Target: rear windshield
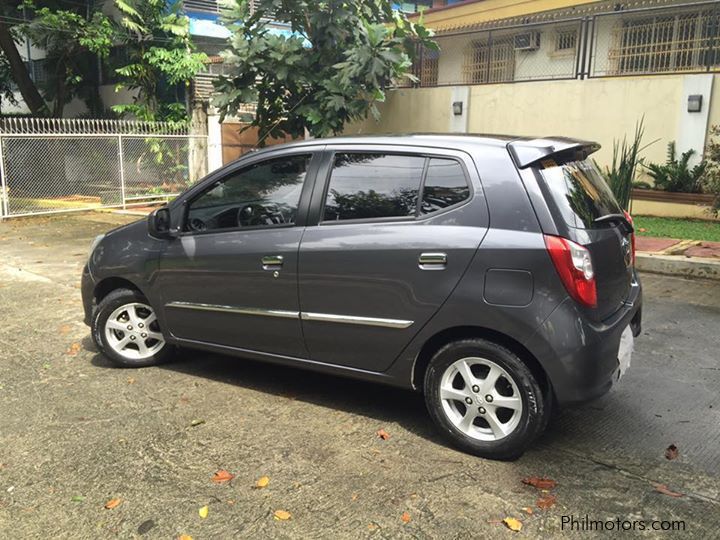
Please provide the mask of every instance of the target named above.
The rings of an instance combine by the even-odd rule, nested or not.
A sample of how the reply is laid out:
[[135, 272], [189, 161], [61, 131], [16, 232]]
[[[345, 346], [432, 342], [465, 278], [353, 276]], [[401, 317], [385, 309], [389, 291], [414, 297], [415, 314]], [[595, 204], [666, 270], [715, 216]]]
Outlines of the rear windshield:
[[571, 227], [589, 229], [602, 227], [607, 225], [594, 222], [598, 218], [611, 214], [622, 214], [622, 210], [613, 195], [608, 185], [592, 161], [572, 161], [559, 165], [552, 160], [547, 160], [541, 163], [540, 173], [551, 195], [558, 207], [566, 223]]

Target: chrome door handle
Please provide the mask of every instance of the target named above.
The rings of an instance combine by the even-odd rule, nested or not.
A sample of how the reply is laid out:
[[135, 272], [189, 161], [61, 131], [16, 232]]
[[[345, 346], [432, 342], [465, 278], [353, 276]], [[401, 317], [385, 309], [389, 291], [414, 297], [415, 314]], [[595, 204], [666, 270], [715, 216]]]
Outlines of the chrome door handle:
[[273, 256], [266, 256], [262, 257], [261, 261], [262, 263], [263, 269], [268, 270], [272, 270], [277, 269], [283, 265], [283, 256], [279, 255]]
[[421, 253], [418, 260], [421, 269], [444, 269], [447, 263], [447, 257], [446, 253], [438, 252], [434, 252], [432, 253]]

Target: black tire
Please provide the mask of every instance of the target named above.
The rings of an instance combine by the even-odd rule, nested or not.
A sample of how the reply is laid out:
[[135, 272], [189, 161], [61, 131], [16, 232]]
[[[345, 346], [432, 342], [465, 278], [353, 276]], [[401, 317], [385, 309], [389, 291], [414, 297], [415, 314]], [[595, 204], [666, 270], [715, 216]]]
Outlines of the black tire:
[[138, 303], [150, 305], [147, 299], [138, 291], [123, 288], [114, 290], [106, 296], [102, 300], [94, 310], [91, 323], [91, 329], [94, 342], [103, 354], [117, 366], [132, 368], [143, 367], [155, 365], [168, 361], [174, 353], [174, 347], [166, 342], [155, 354], [145, 358], [129, 358], [116, 352], [108, 342], [105, 330], [108, 319], [114, 311], [126, 304]]
[[[466, 339], [451, 343], [441, 348], [432, 358], [425, 375], [424, 390], [426, 405], [434, 422], [455, 446], [469, 453], [486, 458], [502, 460], [509, 460], [518, 458], [545, 428], [550, 414], [550, 399], [543, 392], [536, 378], [526, 364], [514, 353], [501, 345], [482, 339]], [[444, 409], [440, 395], [441, 380], [446, 370], [457, 361], [469, 357], [474, 357], [489, 360], [502, 368], [513, 379], [523, 405], [517, 425], [510, 433], [496, 440], [481, 440], [464, 433], [451, 421]], [[482, 419], [473, 422], [487, 422]]]

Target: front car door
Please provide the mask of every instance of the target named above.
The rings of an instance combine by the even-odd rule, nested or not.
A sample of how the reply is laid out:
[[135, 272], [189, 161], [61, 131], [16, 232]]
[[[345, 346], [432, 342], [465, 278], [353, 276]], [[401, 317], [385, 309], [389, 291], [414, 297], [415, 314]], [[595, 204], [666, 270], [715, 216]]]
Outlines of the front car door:
[[315, 149], [295, 152], [279, 151], [243, 160], [229, 169], [198, 192], [192, 193], [185, 203], [185, 215], [180, 236], [170, 241], [160, 260], [158, 278], [168, 329], [176, 337], [190, 342], [217, 345], [239, 349], [298, 357], [306, 357], [300, 324], [297, 285], [298, 250], [319, 155]]
[[299, 287], [303, 331], [310, 356], [313, 360], [376, 372], [384, 371], [445, 301], [468, 266], [487, 229], [488, 212], [474, 164], [469, 155], [459, 151], [417, 147], [329, 145], [316, 183], [308, 224], [301, 243]]

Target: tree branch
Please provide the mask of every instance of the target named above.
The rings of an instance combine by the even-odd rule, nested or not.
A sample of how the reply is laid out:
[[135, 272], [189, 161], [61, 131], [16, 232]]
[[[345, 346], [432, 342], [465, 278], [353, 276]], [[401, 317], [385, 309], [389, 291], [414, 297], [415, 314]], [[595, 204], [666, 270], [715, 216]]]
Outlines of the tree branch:
[[49, 112], [46, 104], [30, 76], [24, 63], [17, 49], [9, 28], [4, 22], [0, 20], [0, 46], [9, 63], [14, 81], [17, 85], [25, 103], [28, 107], [33, 115], [38, 116], [47, 116]]

